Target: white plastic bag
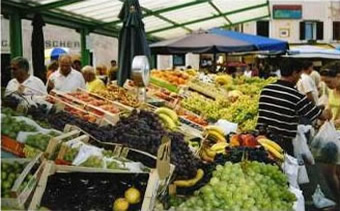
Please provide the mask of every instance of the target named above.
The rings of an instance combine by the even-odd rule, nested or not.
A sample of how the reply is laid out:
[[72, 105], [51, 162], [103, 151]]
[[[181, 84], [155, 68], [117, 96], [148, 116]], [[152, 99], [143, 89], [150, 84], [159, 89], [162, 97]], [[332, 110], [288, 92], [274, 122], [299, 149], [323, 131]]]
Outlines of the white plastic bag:
[[335, 128], [334, 124], [332, 122], [326, 121], [321, 127], [317, 134], [314, 138], [311, 144], [313, 154], [314, 154], [315, 159], [316, 159], [322, 162], [327, 163], [340, 164], [340, 137], [338, 133]]
[[285, 154], [284, 164], [283, 162], [282, 167], [282, 168], [284, 172], [287, 176], [290, 186], [297, 188], [299, 188], [298, 181], [298, 172], [299, 168], [298, 161], [297, 159], [287, 154]]
[[78, 166], [85, 162], [90, 156], [92, 156], [103, 157], [102, 152], [104, 150], [97, 147], [84, 144], [80, 147], [80, 148], [78, 153], [75, 159], [73, 160], [72, 165], [74, 165]]
[[222, 128], [225, 135], [227, 135], [232, 132], [236, 133], [238, 126], [238, 124], [231, 122], [228, 121], [223, 119], [219, 119], [215, 125], [220, 127]]
[[305, 211], [305, 202], [304, 197], [301, 190], [297, 188], [290, 186], [289, 189], [289, 191], [293, 193], [293, 195], [294, 193], [297, 199], [294, 203], [293, 205], [293, 209], [296, 211]]
[[311, 126], [299, 125], [298, 128], [297, 136], [293, 140], [294, 151], [294, 155], [298, 160], [302, 160], [306, 161], [310, 164], [314, 165], [315, 163], [314, 157], [313, 156], [307, 144], [307, 140], [305, 136], [305, 132], [306, 133], [310, 130]]
[[33, 132], [22, 132], [22, 131], [18, 133], [16, 140], [22, 143], [25, 143], [28, 137], [28, 136], [32, 135], [41, 134], [47, 134], [53, 131], [54, 132], [58, 133], [56, 134], [61, 134], [61, 132], [53, 129], [46, 129], [45, 131]]
[[310, 182], [306, 168], [306, 166], [304, 165], [299, 165], [298, 172], [298, 184], [305, 184]]
[[320, 187], [320, 185], [317, 185], [317, 187], [313, 195], [312, 196], [313, 200], [313, 204], [319, 209], [322, 209], [327, 207], [331, 207], [336, 205], [336, 203], [331, 200], [326, 198]]

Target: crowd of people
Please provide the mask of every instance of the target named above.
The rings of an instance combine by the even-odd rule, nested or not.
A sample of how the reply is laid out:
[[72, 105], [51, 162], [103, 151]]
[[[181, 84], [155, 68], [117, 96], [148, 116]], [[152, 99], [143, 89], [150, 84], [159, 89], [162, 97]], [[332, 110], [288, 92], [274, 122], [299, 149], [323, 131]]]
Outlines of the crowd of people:
[[18, 93], [25, 96], [38, 96], [45, 95], [54, 89], [54, 90], [66, 92], [71, 92], [77, 90], [78, 88], [85, 89], [91, 92], [94, 92], [105, 89], [105, 84], [112, 83], [110, 82], [116, 80], [116, 74], [118, 69], [116, 60], [112, 60], [110, 69], [108, 71], [105, 65], [99, 65], [95, 67], [89, 66], [82, 67], [80, 59], [73, 59], [71, 55], [60, 55], [59, 59], [52, 62], [48, 65], [46, 75], [46, 86], [40, 78], [29, 74], [30, 70], [28, 59], [21, 57], [17, 57], [11, 60], [10, 67], [13, 79], [9, 81], [5, 91], [5, 97], [13, 93]]
[[[276, 140], [288, 154], [294, 155], [293, 140], [296, 137], [299, 123], [315, 125], [317, 120], [326, 121], [332, 120], [336, 128], [340, 130], [340, 61], [334, 62], [322, 67], [320, 71], [315, 71], [313, 67], [313, 63], [309, 61], [302, 61], [298, 59], [283, 59], [282, 63], [274, 75], [278, 77], [277, 82], [268, 85], [264, 87], [260, 95], [258, 121], [257, 128], [266, 127], [275, 133], [279, 138]], [[109, 83], [116, 78], [117, 68], [117, 62], [112, 59], [109, 71], [105, 66], [101, 65], [95, 67], [89, 66], [81, 67], [81, 61], [72, 59], [71, 55], [61, 55], [57, 61], [53, 61], [49, 66], [46, 74], [47, 80], [46, 86], [39, 78], [29, 74], [29, 63], [26, 58], [18, 57], [11, 60], [11, 70], [14, 78], [8, 83], [5, 92], [5, 96], [18, 91], [21, 95], [45, 95], [52, 90], [67, 92], [72, 92], [79, 88], [86, 89], [91, 92], [96, 92], [105, 89], [105, 84]], [[327, 180], [335, 195], [340, 198], [340, 170], [339, 165], [331, 165], [325, 167], [325, 174], [328, 175]], [[246, 77], [261, 76], [261, 62], [258, 68], [252, 65], [247, 67], [246, 71], [242, 72]], [[242, 75], [236, 70], [237, 75]]]

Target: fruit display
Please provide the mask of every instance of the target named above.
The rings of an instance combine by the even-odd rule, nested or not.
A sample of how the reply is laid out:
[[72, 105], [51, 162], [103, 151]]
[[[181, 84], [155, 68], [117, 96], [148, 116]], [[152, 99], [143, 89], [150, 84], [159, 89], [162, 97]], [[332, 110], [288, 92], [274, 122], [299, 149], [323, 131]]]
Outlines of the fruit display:
[[181, 99], [181, 97], [177, 94], [173, 92], [171, 92], [163, 88], [159, 89], [155, 89], [151, 88], [150, 90], [149, 88], [149, 92], [153, 93], [151, 94], [163, 100], [167, 101], [171, 103], [175, 103], [177, 101]]
[[9, 116], [2, 116], [1, 122], [2, 120], [1, 134], [5, 135], [13, 139], [16, 139], [17, 135], [20, 131], [29, 132], [34, 132], [37, 130], [36, 127], [28, 124], [23, 120], [18, 120], [13, 117]]
[[184, 85], [188, 83], [190, 77], [187, 73], [178, 71], [157, 70], [156, 70], [154, 70], [151, 72], [151, 76], [168, 82], [175, 85], [179, 86], [180, 85]]
[[5, 162], [1, 162], [1, 197], [7, 198], [11, 197], [10, 194], [11, 188], [13, 187], [14, 183], [19, 176], [23, 170], [25, 166], [24, 164], [17, 162], [9, 163]]
[[[262, 79], [258, 77], [252, 77], [250, 78], [242, 76], [241, 77], [233, 78], [232, 83], [228, 82], [229, 83], [224, 83], [222, 87], [229, 91], [233, 90], [237, 90], [241, 92], [242, 94], [247, 95], [259, 95], [262, 89], [267, 85], [271, 83], [274, 83], [277, 79], [273, 77], [271, 77], [267, 79]], [[221, 84], [217, 77], [216, 76], [215, 81], [216, 83]]]
[[198, 92], [213, 99], [227, 97], [227, 93], [228, 94], [225, 89], [220, 87], [220, 86], [212, 84], [213, 83], [206, 83], [196, 79], [196, 80], [191, 81], [191, 82], [189, 85], [190, 90], [193, 90]]
[[163, 124], [165, 128], [172, 130], [175, 130], [177, 126], [179, 123], [178, 117], [175, 111], [174, 111], [170, 109], [165, 107], [161, 107], [156, 109], [155, 112], [159, 117]]
[[238, 123], [241, 131], [249, 131], [254, 129], [256, 125], [257, 120], [258, 106], [258, 97], [253, 97], [245, 95], [240, 96], [234, 101], [226, 99], [217, 99], [216, 101], [206, 98], [198, 94], [192, 93], [189, 97], [181, 101], [181, 105], [185, 108], [206, 118], [215, 121], [219, 119], [223, 119], [227, 120], [231, 122]]
[[147, 152], [153, 155], [157, 154], [158, 147], [160, 146], [162, 137], [166, 135], [171, 139], [171, 163], [176, 164], [175, 174], [178, 179], [189, 179], [195, 177], [197, 167], [201, 161], [194, 156], [184, 139], [184, 135], [178, 132], [169, 132], [165, 130], [158, 114], [151, 112], [142, 110], [138, 113], [135, 109], [130, 115], [126, 117], [122, 116], [115, 126], [110, 125], [99, 127], [95, 124], [87, 122], [63, 112], [57, 113], [49, 118], [50, 123], [61, 130], [67, 124], [72, 124], [78, 126], [98, 140], [105, 142], [110, 142], [123, 144], [125, 146]]
[[296, 199], [295, 195], [289, 191], [286, 177], [276, 165], [271, 165], [262, 163], [255, 161], [245, 161], [240, 163], [234, 164], [227, 162], [225, 164], [216, 166], [216, 170], [212, 173], [213, 177], [210, 179], [209, 183], [195, 192], [193, 196], [188, 199], [177, 208], [182, 211], [191, 210], [201, 211], [218, 210], [279, 210], [283, 211], [293, 210], [293, 204]]
[[125, 105], [136, 108], [140, 104], [136, 96], [135, 96], [127, 91], [126, 89], [112, 85], [107, 87], [107, 90], [103, 91], [96, 92], [95, 94], [112, 101], [117, 101]]
[[105, 100], [99, 99], [98, 99], [94, 97], [88, 93], [79, 91], [79, 92], [68, 93], [67, 95], [71, 96], [81, 101], [91, 105], [102, 109], [111, 113], [119, 113], [120, 111], [118, 108], [111, 103], [106, 102]]
[[43, 151], [45, 151], [49, 143], [50, 139], [59, 135], [59, 134], [53, 131], [49, 132], [51, 133], [46, 134], [40, 133], [33, 135], [28, 135], [26, 140], [25, 144], [40, 150]]
[[142, 203], [150, 174], [118, 173], [120, 174], [104, 173], [66, 172], [58, 173], [48, 176], [47, 185], [41, 200], [40, 206], [45, 207], [50, 210], [72, 210], [76, 211], [85, 210], [106, 210], [110, 211], [114, 210], [118, 211], [129, 210], [141, 210]]

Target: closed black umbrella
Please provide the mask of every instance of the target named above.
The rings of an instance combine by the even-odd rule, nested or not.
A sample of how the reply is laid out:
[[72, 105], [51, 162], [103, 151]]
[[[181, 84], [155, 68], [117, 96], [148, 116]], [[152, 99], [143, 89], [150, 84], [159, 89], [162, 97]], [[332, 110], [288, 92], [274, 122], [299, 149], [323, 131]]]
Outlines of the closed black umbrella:
[[45, 26], [45, 23], [42, 17], [38, 12], [34, 17], [32, 23], [33, 28], [31, 45], [32, 49], [32, 58], [34, 74], [35, 75], [44, 81], [46, 81], [45, 73], [44, 58], [45, 60], [44, 51], [44, 43], [43, 26]]
[[142, 21], [142, 15], [141, 8], [139, 4], [138, 0], [125, 0], [122, 8], [120, 12], [119, 17], [123, 22], [123, 26], [120, 32], [119, 39], [119, 67], [118, 74], [117, 78], [119, 86], [123, 86], [126, 80], [131, 77], [131, 66], [134, 56], [139, 55], [145, 55], [150, 59], [150, 50], [147, 41], [144, 28], [144, 24]]

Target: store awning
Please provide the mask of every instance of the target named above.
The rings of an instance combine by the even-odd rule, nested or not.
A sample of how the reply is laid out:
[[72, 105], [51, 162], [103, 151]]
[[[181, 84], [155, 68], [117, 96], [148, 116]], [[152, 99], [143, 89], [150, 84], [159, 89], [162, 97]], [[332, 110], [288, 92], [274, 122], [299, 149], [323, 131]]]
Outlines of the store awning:
[[157, 54], [174, 54], [197, 53], [228, 53], [233, 52], [252, 51], [256, 49], [254, 45], [246, 42], [228, 37], [210, 33], [204, 32], [197, 32], [184, 36], [174, 39], [158, 42], [150, 45], [152, 53]]
[[336, 49], [325, 48], [317, 46], [307, 45], [302, 45], [298, 46], [291, 46], [291, 48], [288, 52], [289, 57], [302, 58], [316, 58], [335, 59], [340, 59], [340, 51]]
[[215, 28], [208, 31], [211, 33], [220, 35], [234, 39], [243, 41], [252, 44], [258, 49], [255, 50], [262, 51], [273, 51], [275, 52], [280, 51], [284, 52], [285, 51], [290, 48], [289, 47], [288, 42], [281, 40], [269, 38], [261, 36], [259, 36], [243, 33], [232, 31], [230, 31], [218, 28]]

